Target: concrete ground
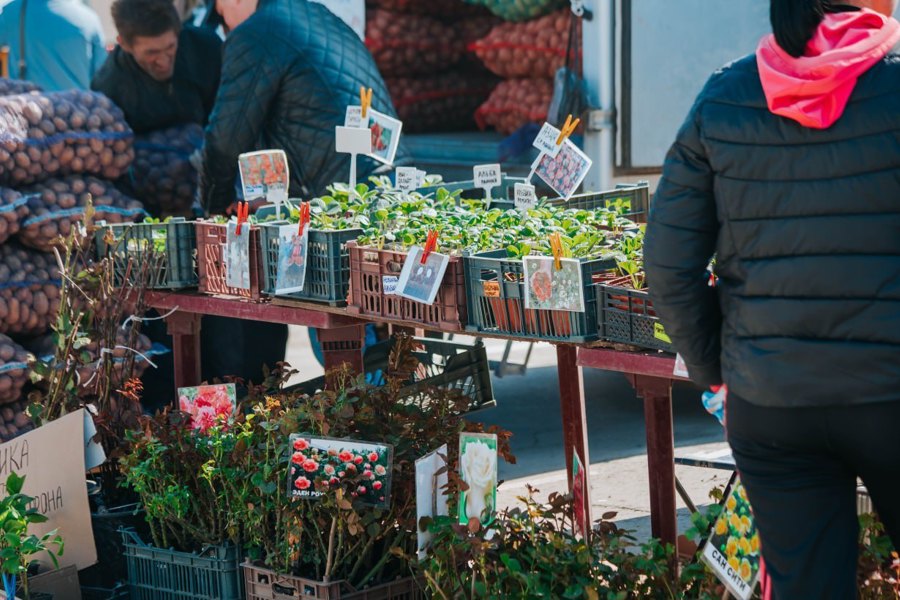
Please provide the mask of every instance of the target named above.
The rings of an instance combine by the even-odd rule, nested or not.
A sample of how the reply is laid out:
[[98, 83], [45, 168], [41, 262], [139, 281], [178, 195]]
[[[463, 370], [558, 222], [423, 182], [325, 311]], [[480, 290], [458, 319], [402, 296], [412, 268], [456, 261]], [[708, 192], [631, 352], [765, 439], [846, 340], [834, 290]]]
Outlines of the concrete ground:
[[[639, 540], [650, 536], [650, 511], [643, 406], [622, 374], [586, 369], [583, 374], [589, 428], [590, 480], [594, 519], [609, 511], [618, 513], [615, 520], [622, 526], [633, 531]], [[512, 449], [517, 459], [516, 465], [501, 463], [498, 505], [514, 505], [517, 496], [524, 495], [527, 483], [539, 489], [542, 495], [567, 488], [559, 398], [555, 348], [548, 344], [536, 344], [525, 375], [512, 375], [492, 379], [497, 406], [472, 415], [485, 423], [499, 425], [513, 432]], [[685, 385], [676, 387], [673, 400], [676, 456], [726, 447], [721, 426], [703, 410], [697, 389]], [[708, 490], [727, 483], [730, 472], [676, 465], [676, 474], [696, 505], [708, 504]], [[309, 379], [323, 373], [310, 350], [305, 328], [291, 327], [287, 360], [301, 372], [299, 380]], [[504, 342], [487, 341], [489, 359], [499, 361], [505, 346]], [[689, 512], [679, 497], [679, 530], [684, 531], [689, 525]], [[521, 361], [528, 344], [518, 343], [513, 346], [512, 361]], [[472, 343], [472, 337], [457, 337], [459, 343]]]

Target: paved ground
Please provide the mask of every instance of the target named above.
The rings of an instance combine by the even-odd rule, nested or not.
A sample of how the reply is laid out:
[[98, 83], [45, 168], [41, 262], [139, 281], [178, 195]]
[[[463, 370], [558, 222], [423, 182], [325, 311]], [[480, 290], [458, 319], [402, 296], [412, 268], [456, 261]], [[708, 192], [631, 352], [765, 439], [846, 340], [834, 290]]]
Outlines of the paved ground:
[[[643, 405], [622, 375], [589, 369], [584, 371], [584, 379], [589, 431], [589, 445], [593, 514], [595, 518], [607, 511], [615, 511], [620, 524], [635, 531], [639, 540], [649, 536], [649, 504], [645, 433], [643, 422]], [[494, 378], [493, 385], [498, 406], [479, 412], [478, 417], [486, 423], [500, 425], [513, 432], [512, 445], [518, 464], [500, 466], [501, 485], [498, 502], [501, 506], [515, 503], [516, 497], [525, 493], [526, 483], [536, 487], [544, 494], [566, 489], [566, 482], [555, 348], [546, 344], [537, 344], [533, 352], [526, 375]], [[675, 389], [673, 403], [675, 426], [676, 455], [724, 447], [722, 428], [702, 408], [697, 390], [686, 385]], [[678, 466], [676, 474], [696, 504], [705, 504], [710, 488], [727, 483], [729, 472]], [[301, 371], [301, 381], [322, 373], [311, 354], [305, 329], [292, 327], [287, 360]], [[499, 360], [505, 345], [501, 342], [488, 342], [489, 359]], [[681, 531], [688, 526], [688, 513], [679, 499], [679, 518]], [[523, 357], [526, 345], [514, 345], [513, 360]], [[464, 344], [472, 338], [459, 338]]]

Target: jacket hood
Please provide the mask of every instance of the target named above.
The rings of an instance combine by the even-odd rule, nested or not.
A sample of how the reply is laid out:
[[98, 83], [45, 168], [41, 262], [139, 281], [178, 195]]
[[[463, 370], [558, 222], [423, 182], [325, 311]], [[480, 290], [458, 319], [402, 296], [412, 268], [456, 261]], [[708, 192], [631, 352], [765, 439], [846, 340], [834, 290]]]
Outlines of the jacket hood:
[[757, 63], [769, 110], [775, 114], [790, 118], [807, 127], [819, 129], [828, 128], [840, 118], [859, 77], [880, 60], [900, 41], [900, 22], [867, 9], [857, 11], [827, 14], [807, 46], [804, 56], [797, 58], [791, 56], [780, 47], [771, 33], [760, 41], [756, 53]]

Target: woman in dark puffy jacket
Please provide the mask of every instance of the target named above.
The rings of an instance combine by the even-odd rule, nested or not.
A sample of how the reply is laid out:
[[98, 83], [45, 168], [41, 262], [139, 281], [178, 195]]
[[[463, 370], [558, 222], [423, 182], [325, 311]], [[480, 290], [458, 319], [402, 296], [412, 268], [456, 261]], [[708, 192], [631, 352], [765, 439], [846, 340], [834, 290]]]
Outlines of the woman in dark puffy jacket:
[[[650, 216], [645, 249], [647, 278], [656, 308], [695, 382], [704, 387], [727, 386], [726, 433], [761, 534], [762, 552], [777, 598], [855, 598], [857, 546], [856, 481], [862, 477], [891, 538], [900, 546], [900, 228], [900, 54], [900, 24], [892, 16], [897, 0], [771, 0], [772, 34], [762, 39], [756, 53], [714, 72], [697, 99], [668, 154]], [[719, 287], [710, 288], [703, 275], [713, 255]]]

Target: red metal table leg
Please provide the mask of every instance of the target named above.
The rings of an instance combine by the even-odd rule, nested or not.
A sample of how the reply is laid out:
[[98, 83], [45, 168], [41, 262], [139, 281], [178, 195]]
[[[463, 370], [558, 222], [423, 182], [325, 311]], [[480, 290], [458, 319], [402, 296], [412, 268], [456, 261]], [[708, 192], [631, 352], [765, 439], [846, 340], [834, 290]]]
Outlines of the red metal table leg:
[[[589, 468], [590, 462], [588, 444], [582, 369], [576, 363], [577, 348], [569, 345], [557, 345], [557, 351], [558, 371], [563, 428], [565, 455], [570, 491], [572, 487], [572, 457], [573, 451], [577, 451], [585, 467]], [[589, 505], [590, 501], [589, 494], [585, 494], [585, 502]]]
[[317, 334], [324, 357], [324, 366], [326, 374], [335, 369], [340, 368], [343, 364], [347, 363], [352, 372], [358, 374], [364, 372], [363, 353], [365, 334], [365, 325], [352, 326], [330, 329], [317, 329]]
[[[170, 315], [166, 319], [168, 332], [173, 338], [173, 350], [174, 376], [176, 388], [181, 387], [198, 385], [201, 381], [201, 368], [200, 339], [201, 317], [197, 314], [178, 311]], [[173, 393], [173, 399], [178, 397]]]
[[666, 544], [676, 545], [677, 536], [673, 417], [671, 399], [672, 381], [661, 378], [636, 375], [631, 378], [638, 395], [644, 400], [651, 507], [651, 522], [652, 534]]

